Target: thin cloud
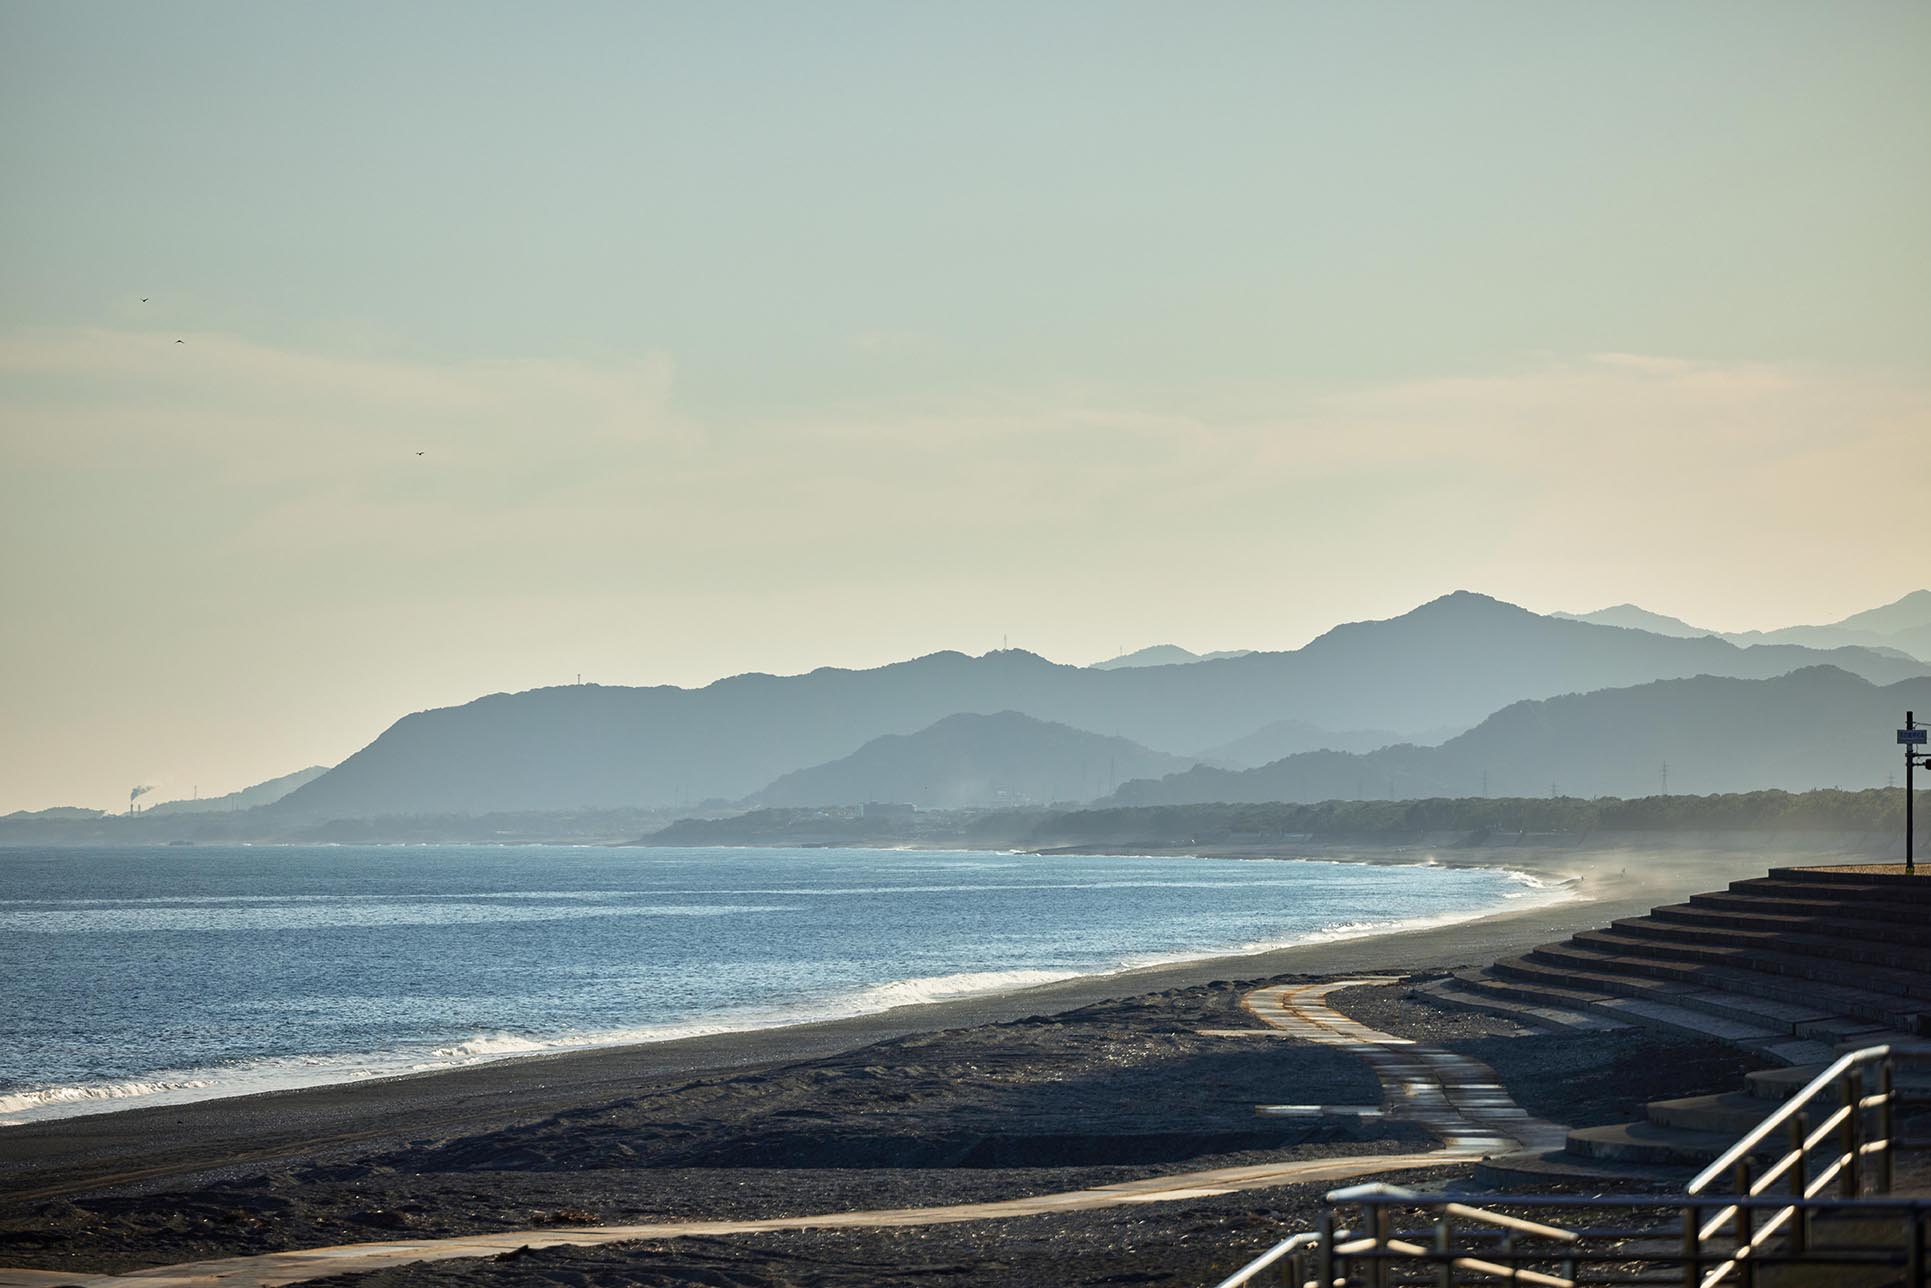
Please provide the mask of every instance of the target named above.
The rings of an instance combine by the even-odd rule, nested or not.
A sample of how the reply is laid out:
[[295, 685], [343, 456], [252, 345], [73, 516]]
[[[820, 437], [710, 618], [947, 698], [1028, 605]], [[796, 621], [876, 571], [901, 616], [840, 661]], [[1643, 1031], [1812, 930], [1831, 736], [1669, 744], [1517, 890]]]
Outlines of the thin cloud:
[[601, 363], [551, 358], [411, 363], [277, 347], [224, 334], [164, 334], [94, 329], [24, 331], [0, 337], [0, 415], [11, 428], [8, 450], [54, 457], [114, 452], [226, 453], [244, 449], [271, 465], [279, 445], [310, 445], [319, 434], [341, 452], [360, 448], [485, 450], [523, 443], [561, 452], [583, 442], [674, 442], [688, 439], [693, 429], [670, 411], [674, 369], [666, 354], [651, 353]]

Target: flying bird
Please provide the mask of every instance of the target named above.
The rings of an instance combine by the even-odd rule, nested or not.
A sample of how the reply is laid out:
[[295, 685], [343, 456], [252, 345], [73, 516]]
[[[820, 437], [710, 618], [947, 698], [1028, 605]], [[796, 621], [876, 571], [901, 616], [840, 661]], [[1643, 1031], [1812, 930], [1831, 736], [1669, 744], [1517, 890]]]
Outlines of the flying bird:
[[174, 343], [181, 344], [186, 343], [183, 339], [178, 338]]
[[424, 451], [418, 451], [414, 453], [420, 457], [424, 455]]
[[149, 301], [149, 297], [141, 297], [141, 302], [145, 303]]

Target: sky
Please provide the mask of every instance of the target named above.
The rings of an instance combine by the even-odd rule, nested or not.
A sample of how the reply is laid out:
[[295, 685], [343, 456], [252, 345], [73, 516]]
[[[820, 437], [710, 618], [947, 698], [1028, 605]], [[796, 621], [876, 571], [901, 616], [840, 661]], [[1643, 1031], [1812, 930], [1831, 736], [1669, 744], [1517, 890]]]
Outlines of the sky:
[[1632, 602], [1721, 630], [1835, 620], [1931, 582], [1931, 364], [1931, 7], [1916, 3], [1049, 3], [144, 5], [2, 1], [0, 43], [0, 810], [216, 793], [353, 752], [406, 712], [555, 683], [674, 684], [1013, 645], [1075, 663], [1162, 641], [1194, 648], [1294, 648], [1337, 622], [1392, 615], [1459, 587], [1551, 612]]

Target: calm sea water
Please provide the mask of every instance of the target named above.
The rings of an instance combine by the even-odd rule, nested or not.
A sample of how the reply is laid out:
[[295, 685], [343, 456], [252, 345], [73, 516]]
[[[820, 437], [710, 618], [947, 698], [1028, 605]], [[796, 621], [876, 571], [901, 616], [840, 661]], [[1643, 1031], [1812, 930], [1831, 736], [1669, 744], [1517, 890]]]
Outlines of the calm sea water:
[[856, 1014], [1168, 960], [1352, 934], [1399, 923], [1464, 918], [1538, 892], [1507, 872], [1315, 862], [826, 850], [675, 850], [560, 847], [244, 847], [77, 851], [0, 850], [0, 1122], [403, 1072], [530, 1053]]

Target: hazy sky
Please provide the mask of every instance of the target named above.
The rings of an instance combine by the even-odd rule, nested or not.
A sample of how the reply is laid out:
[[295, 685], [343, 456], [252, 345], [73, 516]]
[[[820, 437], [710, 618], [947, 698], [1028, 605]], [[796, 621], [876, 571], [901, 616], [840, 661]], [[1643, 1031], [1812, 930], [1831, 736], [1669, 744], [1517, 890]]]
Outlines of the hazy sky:
[[1931, 474], [1931, 11], [1923, 3], [1231, 3], [146, 5], [0, 2], [0, 809], [121, 802], [134, 781], [208, 794], [350, 753], [406, 711], [555, 682], [674, 683], [1013, 644], [1082, 663], [1140, 644], [1292, 648], [1337, 621], [1389, 615], [1461, 586], [1550, 611], [1632, 601], [1724, 630], [1833, 619], [1930, 583]]

